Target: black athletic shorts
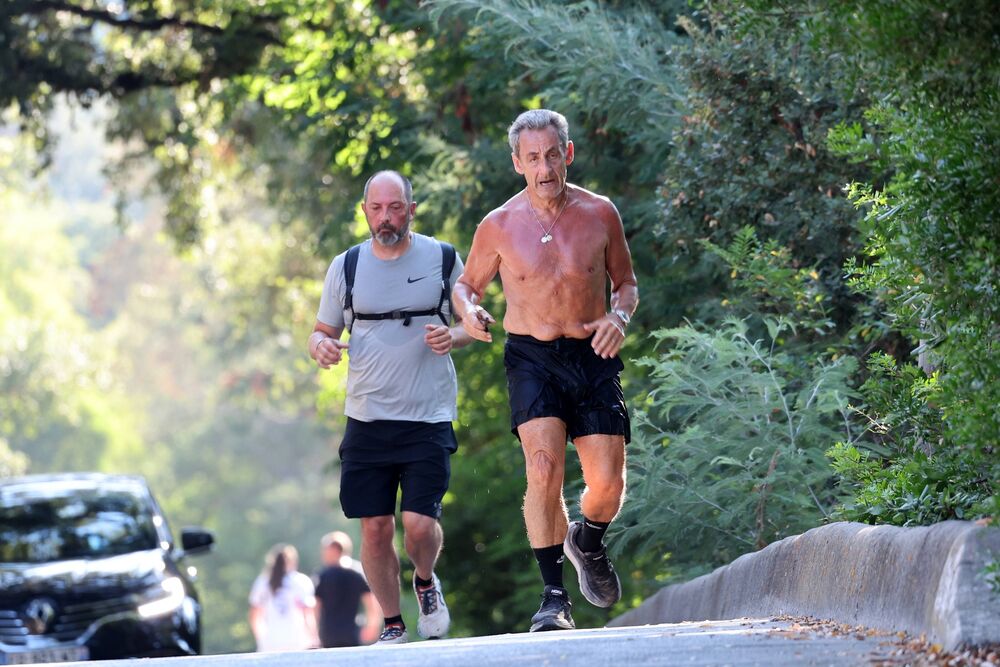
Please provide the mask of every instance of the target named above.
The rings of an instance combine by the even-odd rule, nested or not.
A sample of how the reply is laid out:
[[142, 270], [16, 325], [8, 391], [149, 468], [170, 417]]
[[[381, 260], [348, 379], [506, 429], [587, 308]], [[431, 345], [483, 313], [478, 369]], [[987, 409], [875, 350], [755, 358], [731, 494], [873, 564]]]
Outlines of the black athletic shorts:
[[526, 335], [508, 334], [504, 354], [511, 413], [511, 430], [517, 437], [519, 424], [541, 417], [558, 417], [565, 423], [570, 439], [593, 434], [623, 435], [626, 443], [630, 441], [630, 423], [619, 375], [624, 366], [618, 356], [604, 360], [593, 351], [591, 339], [560, 338], [552, 341], [542, 341]]
[[341, 462], [340, 501], [343, 511], [348, 518], [395, 515], [397, 495], [401, 489], [400, 509], [440, 519], [443, 501], [450, 479], [450, 456], [458, 447], [451, 422], [430, 423], [386, 420], [365, 422], [349, 418], [339, 450]]

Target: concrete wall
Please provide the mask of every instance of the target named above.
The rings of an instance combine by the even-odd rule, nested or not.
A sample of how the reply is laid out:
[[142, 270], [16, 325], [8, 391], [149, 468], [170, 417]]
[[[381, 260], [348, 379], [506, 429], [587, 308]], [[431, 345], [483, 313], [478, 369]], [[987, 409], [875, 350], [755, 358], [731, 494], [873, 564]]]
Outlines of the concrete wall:
[[768, 616], [780, 614], [803, 615], [894, 631], [901, 630], [942, 643], [948, 649], [1000, 641], [1000, 595], [993, 594], [983, 572], [990, 560], [1000, 561], [1000, 528], [987, 528], [967, 522], [947, 521], [928, 527], [903, 528], [852, 523], [835, 523], [781, 540], [694, 580], [666, 587], [638, 607], [611, 621], [611, 626]]

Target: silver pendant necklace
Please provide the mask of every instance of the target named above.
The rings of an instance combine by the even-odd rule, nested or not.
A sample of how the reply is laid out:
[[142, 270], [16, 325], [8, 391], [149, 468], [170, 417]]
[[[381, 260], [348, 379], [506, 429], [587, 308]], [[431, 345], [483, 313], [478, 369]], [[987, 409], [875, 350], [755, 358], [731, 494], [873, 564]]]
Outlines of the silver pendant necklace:
[[528, 203], [534, 219], [543, 232], [543, 236], [539, 239], [541, 243], [546, 244], [553, 240], [553, 237], [551, 233], [558, 222], [569, 201], [569, 195], [567, 195], [553, 222], [547, 231], [540, 221], [531, 203], [529, 197]]

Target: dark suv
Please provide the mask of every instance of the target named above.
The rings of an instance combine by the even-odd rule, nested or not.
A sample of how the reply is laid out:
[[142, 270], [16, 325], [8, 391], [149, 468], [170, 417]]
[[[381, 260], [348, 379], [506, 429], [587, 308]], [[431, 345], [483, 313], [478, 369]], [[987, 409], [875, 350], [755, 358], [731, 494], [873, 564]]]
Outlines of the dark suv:
[[186, 555], [210, 550], [214, 537], [201, 529], [183, 529], [178, 545], [145, 481], [141, 477], [95, 474], [62, 474], [0, 479], [0, 664], [13, 664], [199, 654], [200, 650], [201, 607], [190, 577], [194, 570], [182, 564]]

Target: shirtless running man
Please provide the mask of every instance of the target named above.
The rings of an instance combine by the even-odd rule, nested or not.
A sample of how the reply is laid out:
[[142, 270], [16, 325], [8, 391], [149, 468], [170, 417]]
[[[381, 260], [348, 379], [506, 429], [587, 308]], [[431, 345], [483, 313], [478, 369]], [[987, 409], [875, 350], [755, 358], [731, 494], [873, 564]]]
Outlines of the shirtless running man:
[[[531, 631], [573, 629], [570, 600], [563, 584], [562, 563], [566, 554], [577, 569], [582, 593], [589, 602], [606, 609], [621, 597], [620, 582], [606, 554], [603, 535], [621, 507], [625, 484], [625, 444], [630, 438], [630, 427], [619, 376], [623, 366], [617, 355], [639, 298], [621, 218], [610, 200], [567, 182], [567, 168], [574, 160], [574, 147], [568, 136], [568, 123], [561, 114], [547, 110], [532, 110], [519, 115], [508, 132], [515, 171], [525, 177], [526, 188], [487, 216], [477, 228], [466, 266], [453, 291], [455, 306], [470, 337], [491, 343], [494, 318], [479, 304], [484, 290], [499, 270], [507, 305], [503, 325], [507, 335], [505, 354], [513, 433], [520, 439], [525, 456], [527, 487], [523, 508], [528, 537], [545, 583], [540, 610], [532, 618]], [[586, 488], [580, 502], [584, 521], [569, 522], [563, 492], [567, 436], [573, 440], [580, 459]], [[611, 282], [610, 313], [606, 309], [609, 277]]]

